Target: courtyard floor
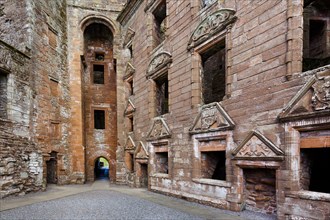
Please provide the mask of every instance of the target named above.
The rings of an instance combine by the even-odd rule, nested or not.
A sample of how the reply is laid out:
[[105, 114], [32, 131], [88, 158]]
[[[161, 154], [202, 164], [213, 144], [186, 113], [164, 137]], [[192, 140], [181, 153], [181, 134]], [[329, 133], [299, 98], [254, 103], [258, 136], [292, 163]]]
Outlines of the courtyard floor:
[[24, 196], [7, 198], [0, 200], [0, 220], [31, 219], [230, 219], [234, 220], [245, 219], [276, 219], [276, 217], [248, 211], [244, 211], [239, 213], [215, 208], [198, 204], [152, 192], [142, 189], [130, 188], [126, 186], [112, 185], [106, 180], [100, 180], [90, 184], [80, 185], [70, 185], [64, 186], [50, 185], [45, 192], [32, 193]]

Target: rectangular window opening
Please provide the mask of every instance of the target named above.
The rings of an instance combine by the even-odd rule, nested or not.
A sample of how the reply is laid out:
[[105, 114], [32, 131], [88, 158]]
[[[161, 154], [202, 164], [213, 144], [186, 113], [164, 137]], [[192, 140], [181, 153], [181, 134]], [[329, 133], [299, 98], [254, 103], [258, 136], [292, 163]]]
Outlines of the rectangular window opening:
[[325, 167], [330, 167], [330, 148], [305, 148], [300, 150], [300, 154], [301, 162], [300, 160], [301, 167], [300, 180], [300, 184], [303, 190], [307, 190], [317, 192], [330, 193], [330, 178], [324, 178], [325, 173], [324, 172]]
[[329, 19], [326, 13], [323, 13], [324, 9], [324, 6], [321, 6], [323, 2], [322, 0], [316, 0], [314, 1], [306, 1], [309, 4], [305, 5], [303, 16], [304, 14], [304, 19], [303, 52], [303, 71], [306, 71], [318, 68], [326, 65], [330, 63], [329, 36], [329, 28], [327, 25], [327, 20]]
[[211, 48], [204, 52], [200, 54], [202, 63], [202, 96], [204, 105], [209, 103], [222, 101], [225, 95], [226, 85], [226, 69], [225, 62], [226, 58], [225, 41], [223, 40]]
[[1, 72], [0, 73], [0, 118], [7, 118], [7, 85], [7, 75]]
[[128, 81], [128, 85], [129, 93], [130, 97], [132, 95], [134, 95], [133, 84], [133, 80], [129, 80], [131, 81]]
[[134, 154], [130, 152], [126, 151], [125, 154], [125, 161], [127, 169], [131, 172], [134, 172]]
[[95, 60], [98, 61], [104, 61], [104, 53], [95, 53]]
[[94, 128], [97, 129], [105, 129], [105, 111], [103, 110], [94, 110]]
[[168, 152], [157, 152], [155, 153], [156, 167], [156, 173], [161, 173], [168, 174]]
[[168, 83], [168, 79], [167, 74], [155, 80], [156, 84], [156, 111], [158, 116], [161, 115], [165, 114], [169, 112], [169, 102]]
[[159, 45], [165, 38], [166, 28], [166, 2], [167, 1], [163, 0], [157, 7], [153, 12], [154, 18], [154, 32], [155, 46]]
[[205, 152], [201, 152], [201, 178], [211, 179], [220, 180], [226, 180], [226, 164], [225, 166], [226, 158], [225, 151], [209, 151]]
[[129, 120], [129, 132], [133, 132], [134, 130], [134, 121], [133, 116], [128, 118]]
[[93, 65], [93, 83], [96, 84], [104, 84], [104, 65]]

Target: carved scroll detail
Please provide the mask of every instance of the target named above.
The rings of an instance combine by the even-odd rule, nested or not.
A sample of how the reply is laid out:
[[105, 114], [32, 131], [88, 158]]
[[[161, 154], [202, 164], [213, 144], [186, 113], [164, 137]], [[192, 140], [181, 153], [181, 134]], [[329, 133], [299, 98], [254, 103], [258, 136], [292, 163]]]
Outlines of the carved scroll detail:
[[147, 72], [147, 78], [152, 78], [155, 73], [165, 67], [172, 62], [172, 57], [170, 53], [166, 52], [162, 52], [158, 54], [157, 54], [151, 61], [148, 67]]
[[325, 110], [326, 109], [330, 109], [330, 76], [325, 76], [323, 77], [319, 77], [318, 79], [312, 87], [313, 91], [313, 95], [311, 101], [312, 106], [315, 111]]
[[233, 23], [233, 22], [238, 18], [233, 15], [237, 12], [236, 11], [232, 9], [220, 9], [214, 13], [209, 16], [200, 23], [193, 33], [188, 43], [188, 49], [190, 49], [200, 44], [204, 41], [208, 39], [226, 28], [229, 24]]

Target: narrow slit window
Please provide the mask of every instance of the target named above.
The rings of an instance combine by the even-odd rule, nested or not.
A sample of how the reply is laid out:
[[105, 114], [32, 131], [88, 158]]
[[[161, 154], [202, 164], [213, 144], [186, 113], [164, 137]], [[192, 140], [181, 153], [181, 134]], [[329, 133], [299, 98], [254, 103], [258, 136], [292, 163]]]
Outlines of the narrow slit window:
[[93, 83], [96, 84], [104, 84], [104, 65], [93, 65]]
[[97, 129], [105, 129], [105, 111], [103, 110], [94, 110], [94, 128]]
[[0, 118], [7, 118], [7, 78], [6, 74], [4, 74], [0, 72]]
[[169, 112], [169, 102], [168, 83], [168, 79], [167, 74], [155, 80], [156, 84], [156, 108], [157, 115], [161, 115], [165, 114]]

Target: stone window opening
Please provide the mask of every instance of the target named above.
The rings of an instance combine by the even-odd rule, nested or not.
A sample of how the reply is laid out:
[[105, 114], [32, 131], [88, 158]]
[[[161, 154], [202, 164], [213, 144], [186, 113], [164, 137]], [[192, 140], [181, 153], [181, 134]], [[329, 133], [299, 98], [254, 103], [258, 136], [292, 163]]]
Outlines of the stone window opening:
[[313, 131], [306, 131], [300, 133], [300, 188], [304, 190], [316, 192], [326, 193], [330, 193], [330, 182], [329, 178], [325, 178], [324, 168], [330, 167], [330, 130], [317, 130]]
[[162, 0], [155, 9], [152, 13], [154, 18], [154, 26], [153, 37], [155, 41], [155, 47], [157, 46], [165, 40], [167, 26], [166, 25], [166, 0]]
[[7, 74], [0, 72], [0, 118], [6, 119], [7, 117], [7, 104], [8, 100], [7, 93]]
[[105, 129], [105, 111], [103, 110], [94, 110], [94, 128], [97, 129]]
[[104, 61], [104, 53], [97, 53], [99, 52], [95, 53], [95, 61]]
[[129, 96], [135, 95], [134, 94], [133, 80], [132, 76], [130, 80], [127, 80], [129, 94]]
[[306, 1], [304, 9], [304, 25], [303, 48], [303, 71], [306, 71], [318, 68], [319, 67], [324, 66], [330, 63], [330, 44], [329, 46], [330, 38], [330, 29], [329, 25], [330, 13], [330, 4], [325, 2], [321, 0], [316, 0], [312, 1]]
[[130, 59], [133, 59], [133, 48], [131, 44], [130, 46], [129, 44], [128, 49], [130, 53]]
[[201, 61], [201, 67], [202, 89], [202, 99], [204, 104], [209, 104], [209, 103], [222, 101], [226, 93], [226, 70], [225, 72], [226, 64], [225, 66], [226, 57], [225, 40], [223, 40], [218, 43], [205, 51], [200, 53]]
[[93, 67], [93, 83], [96, 84], [104, 84], [104, 65], [98, 65], [94, 64]]
[[128, 118], [129, 123], [128, 128], [129, 132], [133, 132], [134, 130], [134, 120], [133, 116], [131, 116], [129, 117]]
[[156, 110], [157, 116], [163, 115], [167, 113], [169, 113], [169, 101], [168, 82], [168, 78], [167, 73], [154, 80], [156, 84]]
[[155, 152], [156, 169], [156, 173], [169, 174], [168, 165], [168, 152]]
[[206, 152], [201, 152], [201, 178], [209, 179], [220, 180], [226, 181], [226, 152], [224, 151], [204, 151]]

